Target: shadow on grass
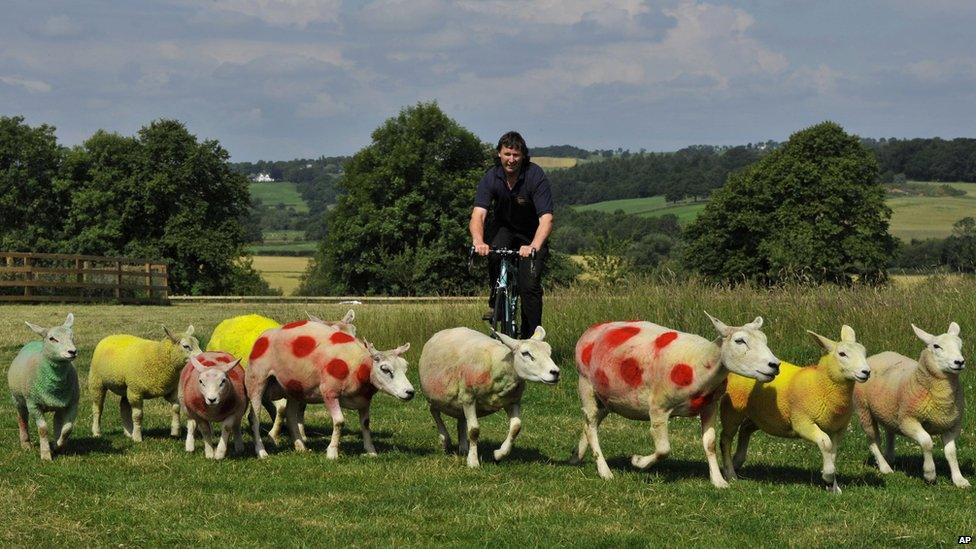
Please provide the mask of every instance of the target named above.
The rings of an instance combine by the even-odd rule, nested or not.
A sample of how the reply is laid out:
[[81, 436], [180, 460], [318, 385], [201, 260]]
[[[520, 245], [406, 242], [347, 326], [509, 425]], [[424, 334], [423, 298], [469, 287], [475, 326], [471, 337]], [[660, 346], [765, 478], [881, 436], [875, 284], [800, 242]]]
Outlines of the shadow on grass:
[[[756, 464], [751, 465], [747, 464], [736, 472], [739, 479], [747, 481], [759, 481], [774, 484], [809, 484], [822, 486], [823, 484], [819, 467], [814, 469], [801, 468], [790, 466]], [[885, 483], [881, 475], [875, 471], [868, 472], [855, 475], [846, 474], [842, 471], [838, 471], [837, 482], [842, 487], [854, 486], [883, 487]]]
[[72, 437], [68, 439], [64, 448], [56, 453], [67, 456], [84, 456], [92, 454], [122, 454], [124, 449], [114, 447], [111, 441], [103, 437], [96, 438], [90, 437]]
[[[923, 471], [924, 459], [920, 448], [917, 454], [896, 455], [889, 463], [895, 474], [901, 474], [925, 482]], [[941, 479], [951, 479], [948, 462], [934, 450], [933, 456], [936, 468], [936, 483]], [[971, 459], [959, 460], [960, 473], [972, 482], [972, 478], [976, 473], [976, 468]], [[864, 459], [864, 464], [876, 470], [877, 466], [873, 457], [869, 455]]]

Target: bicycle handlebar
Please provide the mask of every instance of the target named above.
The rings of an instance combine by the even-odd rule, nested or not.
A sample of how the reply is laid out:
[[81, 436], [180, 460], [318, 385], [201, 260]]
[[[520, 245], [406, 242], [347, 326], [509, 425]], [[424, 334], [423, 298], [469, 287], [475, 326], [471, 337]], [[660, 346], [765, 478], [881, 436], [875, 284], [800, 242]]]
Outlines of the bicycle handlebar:
[[[488, 256], [516, 258], [522, 258], [518, 250], [507, 249], [503, 248], [489, 249]], [[473, 260], [476, 255], [475, 247], [471, 245], [469, 252], [469, 269], [473, 264]], [[535, 270], [535, 265], [534, 261], [529, 262], [530, 271], [534, 276]], [[534, 249], [529, 256], [528, 259], [535, 259], [537, 253]]]

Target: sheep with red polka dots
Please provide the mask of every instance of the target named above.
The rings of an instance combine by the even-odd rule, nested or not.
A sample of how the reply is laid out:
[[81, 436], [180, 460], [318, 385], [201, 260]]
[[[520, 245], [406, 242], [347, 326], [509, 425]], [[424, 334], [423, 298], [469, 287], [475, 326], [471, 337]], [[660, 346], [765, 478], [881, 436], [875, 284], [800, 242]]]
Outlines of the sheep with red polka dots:
[[[226, 454], [229, 437], [234, 434], [235, 450], [239, 453], [243, 451], [243, 442], [241, 438], [241, 421], [247, 408], [248, 402], [244, 385], [244, 372], [239, 360], [224, 352], [205, 352], [189, 358], [180, 375], [179, 398], [182, 409], [188, 418], [185, 448], [187, 452], [193, 452], [195, 447], [194, 434], [198, 427], [203, 437], [205, 457], [222, 460]], [[215, 451], [212, 444], [213, 435], [211, 426], [213, 422], [221, 424], [220, 438]]]
[[642, 470], [669, 455], [668, 419], [672, 416], [699, 416], [702, 426], [702, 441], [708, 462], [711, 482], [718, 488], [729, 487], [717, 463], [715, 421], [718, 401], [723, 393], [729, 371], [767, 382], [777, 374], [780, 362], [768, 348], [765, 335], [760, 331], [763, 321], [761, 317], [740, 327], [731, 327], [708, 315], [719, 336], [714, 342], [694, 334], [679, 332], [650, 322], [636, 321], [608, 322], [592, 326], [583, 333], [576, 346], [575, 357], [579, 375], [578, 388], [585, 420], [582, 435], [569, 461], [579, 463], [588, 448], [592, 448], [600, 476], [608, 480], [613, 476], [607, 464], [598, 439], [597, 428], [610, 411], [634, 420], [650, 420], [655, 449], [649, 456], [633, 455], [631, 463]]
[[509, 433], [499, 449], [494, 452], [496, 462], [510, 453], [514, 440], [521, 428], [520, 408], [526, 380], [554, 384], [559, 380], [559, 370], [551, 358], [551, 346], [544, 341], [545, 331], [540, 325], [530, 339], [518, 340], [496, 333], [494, 339], [483, 333], [464, 327], [443, 330], [433, 335], [424, 346], [419, 363], [419, 372], [422, 388], [429, 402], [429, 408], [439, 432], [445, 452], [451, 453], [451, 439], [440, 414], [444, 413], [457, 419], [458, 452], [467, 455], [467, 466], [474, 468], [480, 467], [477, 445], [480, 432], [478, 417], [486, 416], [504, 408], [509, 417]]
[[262, 398], [287, 399], [285, 414], [296, 451], [305, 451], [305, 445], [299, 433], [299, 423], [305, 404], [324, 402], [333, 422], [333, 432], [327, 452], [328, 459], [337, 459], [342, 427], [345, 421], [342, 408], [358, 410], [364, 446], [368, 454], [375, 455], [369, 428], [369, 408], [374, 394], [380, 390], [405, 401], [413, 398], [414, 390], [406, 376], [407, 362], [401, 357], [409, 348], [409, 343], [389, 351], [377, 351], [374, 347], [335, 327], [312, 321], [299, 321], [265, 331], [254, 343], [249, 358], [249, 366], [245, 374], [247, 393], [256, 417], [252, 425], [257, 456], [264, 459], [268, 455], [260, 435], [258, 419]]

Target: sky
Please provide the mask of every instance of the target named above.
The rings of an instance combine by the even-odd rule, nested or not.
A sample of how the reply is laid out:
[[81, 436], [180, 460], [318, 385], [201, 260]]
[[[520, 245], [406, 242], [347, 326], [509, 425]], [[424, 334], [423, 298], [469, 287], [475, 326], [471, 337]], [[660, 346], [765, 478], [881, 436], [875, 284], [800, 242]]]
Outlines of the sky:
[[30, 125], [53, 124], [61, 144], [78, 145], [100, 128], [131, 136], [153, 119], [175, 117], [200, 139], [218, 139], [235, 161], [278, 160], [352, 154], [370, 143], [370, 132], [403, 108], [436, 100], [445, 113], [488, 143], [512, 128], [521, 132], [531, 146], [570, 144], [590, 149], [675, 150], [693, 144], [731, 145], [788, 138], [793, 132], [828, 118], [865, 137], [975, 137], [976, 102], [976, 2], [969, 0], [833, 0], [651, 1], [627, 0], [376, 0], [180, 0], [72, 1], [4, 0], [0, 25], [0, 116], [23, 116]]

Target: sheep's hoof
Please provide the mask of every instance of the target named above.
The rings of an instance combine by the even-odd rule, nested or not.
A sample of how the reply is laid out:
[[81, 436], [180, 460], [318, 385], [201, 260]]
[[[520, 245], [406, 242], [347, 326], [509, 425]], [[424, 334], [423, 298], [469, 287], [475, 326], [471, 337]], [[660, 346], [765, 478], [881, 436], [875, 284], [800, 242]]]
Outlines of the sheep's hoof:
[[262, 449], [258, 451], [257, 457], [260, 459], [264, 459], [268, 458], [268, 454], [267, 451]]
[[143, 440], [141, 434], [133, 434], [132, 436], [132, 440], [135, 442], [142, 442]]
[[827, 488], [827, 491], [836, 494], [840, 494], [843, 492], [835, 480], [832, 484], [828, 484], [826, 488]]
[[568, 464], [573, 465], [579, 465], [582, 463], [582, 459], [580, 457], [575, 451], [573, 451], [567, 461]]
[[929, 484], [934, 484], [936, 481], [936, 475], [934, 471], [930, 472], [927, 471], [923, 473], [924, 480]]
[[51, 461], [53, 460], [52, 455], [50, 451], [44, 452], [46, 451], [41, 451], [40, 454], [40, 458], [45, 461]]
[[724, 479], [715, 479], [711, 481], [713, 482], [712, 483], [715, 488], [721, 489], [725, 489], [730, 487], [729, 483]]
[[601, 478], [605, 480], [609, 480], [613, 479], [614, 475], [606, 464], [606, 463], [601, 461], [597, 463], [598, 474]]
[[497, 450], [493, 451], [493, 457], [496, 462], [500, 461], [505, 458], [508, 454], [508, 452], [503, 452], [500, 450]]
[[469, 458], [467, 461], [467, 467], [475, 469], [476, 468], [480, 468], [480, 462], [476, 459], [478, 458], [472, 459]]
[[28, 450], [33, 448], [32, 443], [28, 441], [22, 441], [21, 444], [22, 449], [26, 449]]
[[884, 475], [893, 473], [893, 469], [888, 465], [883, 465], [885, 466], [879, 466], [879, 473]]
[[307, 450], [306, 446], [305, 445], [301, 440], [295, 440], [294, 443], [294, 448], [296, 452], [306, 452]]
[[327, 451], [326, 455], [327, 459], [334, 460], [338, 458], [339, 454], [338, 450], [339, 449], [330, 447]]
[[966, 479], [962, 477], [957, 478], [953, 480], [954, 485], [959, 488], [970, 488], [971, 486], [970, 482]]
[[366, 454], [365, 455], [369, 457], [377, 457], [378, 455], [379, 454], [375, 451], [370, 451], [372, 452], [366, 452]]

